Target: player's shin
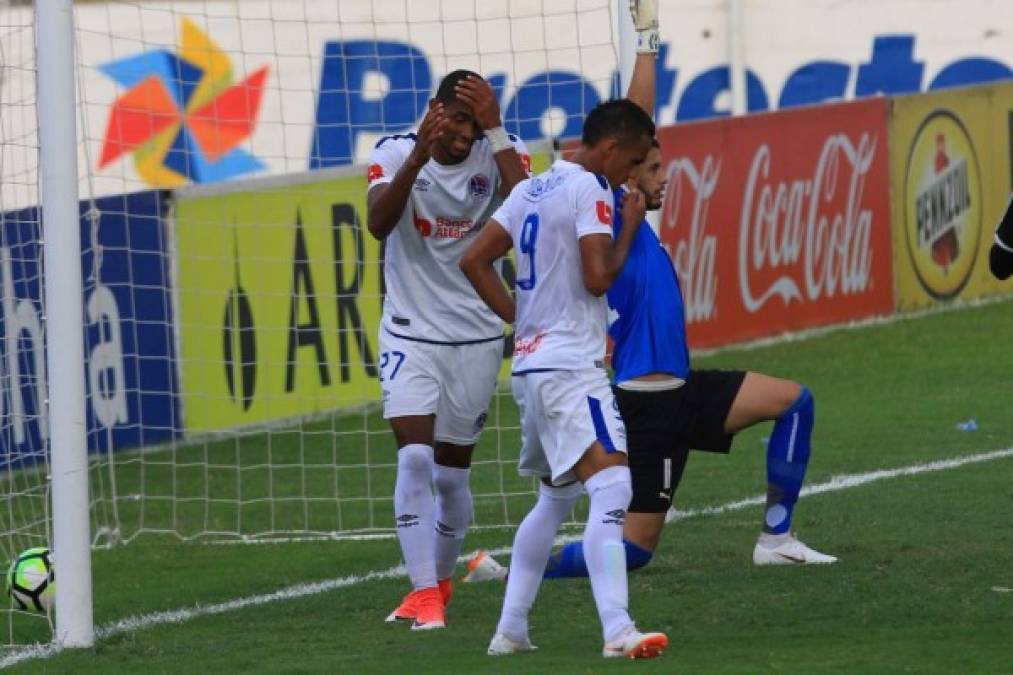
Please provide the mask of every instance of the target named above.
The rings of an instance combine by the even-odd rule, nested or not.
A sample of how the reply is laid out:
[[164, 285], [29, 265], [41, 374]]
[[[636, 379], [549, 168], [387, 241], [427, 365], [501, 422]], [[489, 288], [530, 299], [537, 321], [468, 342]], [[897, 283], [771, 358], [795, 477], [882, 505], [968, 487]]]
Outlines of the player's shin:
[[574, 507], [582, 492], [580, 483], [572, 483], [562, 487], [555, 488], [540, 484], [538, 501], [519, 526], [515, 537], [503, 608], [497, 631], [517, 642], [525, 642], [528, 637], [527, 617], [538, 591], [547, 560], [557, 531]]
[[595, 600], [602, 624], [604, 640], [608, 641], [630, 627], [633, 623], [628, 614], [628, 594], [626, 556], [622, 539], [622, 532], [626, 511], [632, 497], [631, 477], [627, 466], [611, 466], [592, 475], [584, 484], [590, 498], [589, 514], [584, 533], [584, 554]]
[[398, 468], [394, 491], [395, 522], [399, 541], [410, 580], [415, 590], [437, 586], [437, 579], [434, 556], [434, 542], [433, 531], [435, 520], [435, 510], [431, 485], [433, 466], [433, 447], [421, 444], [409, 444], [398, 451]]
[[435, 535], [435, 553], [436, 573], [439, 580], [446, 579], [453, 575], [473, 514], [473, 500], [470, 488], [470, 469], [444, 466], [439, 464], [434, 464], [432, 475], [436, 496]]
[[777, 419], [768, 445], [767, 456], [768, 491], [763, 532], [770, 534], [782, 534], [789, 532], [793, 510], [803, 483], [810, 455], [812, 429], [814, 424], [814, 400], [809, 389], [804, 387], [797, 400]]
[[[583, 541], [569, 543], [550, 556], [544, 576], [547, 579], [563, 578], [588, 577], [588, 572], [583, 551]], [[623, 538], [623, 544], [625, 551], [627, 571], [638, 569], [647, 565], [653, 556], [653, 552]]]

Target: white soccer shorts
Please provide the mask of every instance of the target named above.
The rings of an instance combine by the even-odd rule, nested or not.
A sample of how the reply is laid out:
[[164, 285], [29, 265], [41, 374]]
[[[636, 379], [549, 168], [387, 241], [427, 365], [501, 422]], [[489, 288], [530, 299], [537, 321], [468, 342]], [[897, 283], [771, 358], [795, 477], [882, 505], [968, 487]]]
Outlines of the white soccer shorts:
[[522, 447], [518, 468], [520, 475], [548, 477], [556, 484], [576, 480], [571, 469], [597, 439], [608, 452], [626, 452], [626, 430], [613, 395], [606, 372], [602, 369], [592, 368], [583, 370], [565, 371], [533, 372], [512, 377], [513, 393], [521, 415]]
[[495, 389], [503, 355], [503, 339], [464, 345], [448, 345], [427, 343], [397, 337], [380, 328], [380, 374], [384, 418], [435, 414], [434, 441], [465, 445], [477, 443], [484, 426], [490, 401]]

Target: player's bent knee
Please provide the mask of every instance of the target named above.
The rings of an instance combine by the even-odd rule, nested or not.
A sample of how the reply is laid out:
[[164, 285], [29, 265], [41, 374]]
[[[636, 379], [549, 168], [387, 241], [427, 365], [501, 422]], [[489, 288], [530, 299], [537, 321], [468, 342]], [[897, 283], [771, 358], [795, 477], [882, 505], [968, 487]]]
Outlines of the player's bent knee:
[[415, 474], [430, 473], [432, 469], [433, 457], [431, 449], [426, 446], [419, 444], [411, 444], [401, 448], [398, 452], [398, 465], [399, 469]]
[[435, 463], [448, 467], [465, 469], [470, 468], [474, 445], [465, 446], [442, 442], [438, 442], [435, 448], [434, 457]]
[[574, 481], [560, 486], [555, 486], [549, 485], [544, 482], [540, 482], [539, 487], [539, 491], [540, 497], [559, 502], [572, 502], [575, 504], [583, 492], [583, 486], [578, 482]]
[[624, 539], [649, 552], [653, 552], [657, 547], [663, 529], [666, 512], [651, 512], [647, 513], [634, 510], [634, 506], [631, 503], [631, 510], [627, 515], [624, 527]]
[[573, 472], [582, 483], [586, 482], [590, 477], [600, 472], [613, 467], [628, 467], [628, 460], [626, 454], [622, 452], [608, 452], [599, 441], [595, 441], [572, 467]]
[[810, 389], [806, 386], [802, 385], [798, 385], [799, 389], [798, 393], [789, 406], [786, 412], [791, 412], [804, 409], [814, 409], [815, 405], [815, 399]]
[[795, 404], [806, 389], [804, 386], [797, 382], [789, 380], [779, 380], [777, 394], [778, 407], [782, 414], [787, 411]]

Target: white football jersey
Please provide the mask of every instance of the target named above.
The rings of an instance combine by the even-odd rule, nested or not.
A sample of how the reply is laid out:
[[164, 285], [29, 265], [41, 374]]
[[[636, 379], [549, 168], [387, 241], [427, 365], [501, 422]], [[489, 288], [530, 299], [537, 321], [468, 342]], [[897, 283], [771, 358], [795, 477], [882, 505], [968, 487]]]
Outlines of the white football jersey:
[[506, 229], [512, 237], [517, 264], [517, 305], [515, 323], [514, 373], [545, 369], [575, 370], [602, 366], [606, 347], [607, 298], [595, 297], [585, 288], [578, 239], [591, 234], [611, 234], [613, 196], [605, 179], [569, 161], [557, 160], [548, 171], [519, 184], [491, 218]]
[[[382, 323], [387, 330], [399, 336], [433, 342], [461, 343], [496, 338], [503, 334], [503, 322], [483, 303], [457, 264], [473, 238], [499, 202], [500, 176], [489, 144], [483, 137], [473, 144], [469, 156], [457, 165], [442, 165], [432, 159], [420, 170], [401, 218], [386, 240], [384, 271], [386, 290]], [[369, 188], [391, 181], [415, 147], [415, 134], [382, 138], [371, 153], [367, 175]], [[530, 158], [523, 142], [515, 136], [510, 137], [526, 169], [530, 169]]]

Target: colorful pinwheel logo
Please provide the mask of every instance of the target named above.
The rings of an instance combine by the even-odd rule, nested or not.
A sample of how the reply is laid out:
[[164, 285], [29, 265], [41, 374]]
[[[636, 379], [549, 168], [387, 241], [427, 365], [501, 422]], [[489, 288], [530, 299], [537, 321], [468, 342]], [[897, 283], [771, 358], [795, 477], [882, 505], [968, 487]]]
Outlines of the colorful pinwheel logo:
[[102, 65], [101, 70], [128, 90], [112, 105], [98, 168], [104, 168], [124, 154], [132, 153], [138, 173], [152, 187], [176, 187], [190, 181], [198, 183], [218, 181], [265, 168], [260, 159], [238, 147], [254, 130], [268, 69], [265, 65], [237, 84], [233, 83], [232, 65], [227, 55], [191, 21], [185, 18], [182, 22], [182, 48], [178, 55], [165, 50], [151, 51]]

